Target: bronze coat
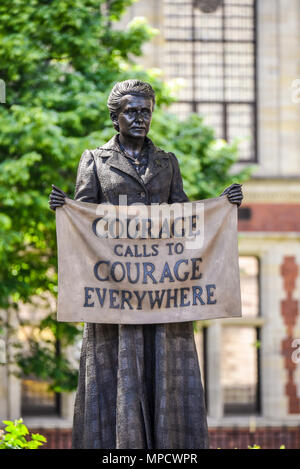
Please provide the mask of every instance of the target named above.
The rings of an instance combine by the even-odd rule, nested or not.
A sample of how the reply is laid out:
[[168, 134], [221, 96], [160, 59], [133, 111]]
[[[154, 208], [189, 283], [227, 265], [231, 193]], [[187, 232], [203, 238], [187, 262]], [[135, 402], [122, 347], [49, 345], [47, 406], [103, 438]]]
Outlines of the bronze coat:
[[[192, 449], [208, 447], [208, 435], [203, 390], [194, 338], [192, 322], [145, 325], [85, 324], [80, 361], [79, 379], [74, 411], [73, 448], [136, 449]], [[128, 204], [136, 202], [151, 203], [170, 203], [187, 201], [177, 160], [173, 153], [167, 153], [157, 147], [148, 139], [149, 155], [148, 166], [144, 177], [140, 178], [129, 160], [121, 151], [114, 136], [107, 144], [100, 148], [85, 151], [80, 159], [75, 194], [76, 200], [94, 203], [107, 202], [118, 205], [120, 195], [128, 195]]]
[[168, 153], [155, 146], [150, 139], [147, 139], [149, 149], [148, 166], [144, 177], [140, 177], [129, 160], [120, 149], [115, 136], [103, 146], [94, 150], [86, 150], [83, 154], [79, 164], [75, 195], [76, 200], [98, 203], [107, 202], [113, 204], [118, 204], [120, 195], [127, 195], [129, 204], [140, 202], [147, 204], [156, 203], [165, 203], [184, 202], [189, 200], [184, 191], [178, 161], [173, 153]]

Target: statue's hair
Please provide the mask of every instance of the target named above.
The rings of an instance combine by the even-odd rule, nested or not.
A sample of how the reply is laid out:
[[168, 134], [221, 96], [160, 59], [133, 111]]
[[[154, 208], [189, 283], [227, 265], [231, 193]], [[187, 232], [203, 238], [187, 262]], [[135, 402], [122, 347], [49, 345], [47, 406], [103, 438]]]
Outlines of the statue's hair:
[[130, 95], [143, 96], [151, 99], [154, 107], [155, 103], [155, 93], [153, 89], [150, 84], [141, 81], [136, 79], [124, 80], [126, 81], [117, 82], [112, 89], [108, 98], [107, 104], [110, 114], [112, 120], [117, 131], [118, 129], [118, 125], [115, 121], [119, 111], [121, 98], [126, 95]]

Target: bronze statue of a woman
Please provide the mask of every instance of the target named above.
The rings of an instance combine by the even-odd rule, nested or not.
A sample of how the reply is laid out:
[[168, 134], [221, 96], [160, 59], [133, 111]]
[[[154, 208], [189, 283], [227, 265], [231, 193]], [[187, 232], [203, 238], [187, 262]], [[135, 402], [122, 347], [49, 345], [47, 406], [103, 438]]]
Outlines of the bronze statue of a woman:
[[[134, 325], [102, 324], [85, 323], [80, 362], [79, 379], [74, 411], [73, 448], [138, 449], [187, 449], [208, 448], [208, 434], [203, 390], [194, 338], [192, 321], [177, 323]], [[147, 136], [155, 103], [155, 95], [151, 85], [137, 80], [127, 80], [116, 84], [111, 91], [108, 101], [108, 106], [114, 126], [118, 133], [103, 146], [83, 153], [79, 164], [75, 192], [75, 200], [97, 204], [107, 202], [113, 204], [119, 204], [119, 196], [126, 195], [128, 204], [140, 202], [145, 204], [184, 202], [189, 200], [184, 191], [178, 161], [173, 153], [168, 153], [155, 146]], [[224, 191], [230, 202], [240, 205], [243, 197], [240, 184], [234, 184]], [[64, 204], [65, 193], [53, 186], [49, 203], [53, 210]]]

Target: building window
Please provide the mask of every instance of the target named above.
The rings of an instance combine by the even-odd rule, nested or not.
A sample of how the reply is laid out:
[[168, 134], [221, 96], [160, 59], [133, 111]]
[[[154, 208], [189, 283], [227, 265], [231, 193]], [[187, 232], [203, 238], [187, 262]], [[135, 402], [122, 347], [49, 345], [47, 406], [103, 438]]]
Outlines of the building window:
[[255, 257], [242, 256], [239, 260], [240, 270], [242, 305], [242, 320], [235, 324], [232, 320], [228, 326], [224, 322], [221, 335], [221, 383], [223, 399], [223, 411], [224, 415], [241, 414], [256, 414], [260, 412], [260, 407], [259, 390], [260, 386], [259, 377], [260, 373], [259, 366], [260, 329], [259, 316], [259, 260]]
[[239, 256], [242, 306], [242, 318], [217, 319], [197, 322], [195, 337], [201, 371], [205, 392], [206, 406], [211, 416], [220, 415], [219, 408], [222, 416], [237, 415], [257, 415], [261, 413], [260, 382], [260, 346], [261, 330], [265, 321], [260, 314], [260, 269], [259, 259], [254, 256]]
[[258, 412], [257, 392], [258, 380], [258, 368], [256, 344], [257, 342], [257, 330], [253, 327], [224, 327], [222, 331], [222, 337], [221, 354], [222, 358], [221, 375], [221, 381], [223, 397], [223, 409], [224, 415], [240, 414], [254, 414]]
[[[33, 366], [32, 362], [25, 363], [26, 374], [24, 373], [20, 381], [21, 399], [21, 416], [59, 416], [61, 413], [61, 394], [53, 391], [49, 390], [49, 381], [46, 376], [43, 378], [35, 375], [35, 367], [37, 363]], [[19, 313], [20, 324], [18, 331], [18, 337], [22, 345], [22, 356], [26, 362], [26, 358], [31, 356], [32, 351], [31, 346], [37, 341], [41, 340], [44, 344], [47, 343], [50, 349], [54, 349], [57, 357], [60, 353], [60, 342], [56, 340], [50, 328], [45, 328], [39, 331], [38, 325], [45, 317], [45, 311], [49, 312], [45, 307], [43, 300], [37, 299], [34, 304], [23, 305]], [[21, 369], [25, 366], [23, 362]]]
[[49, 391], [47, 382], [33, 378], [24, 378], [21, 382], [21, 410], [22, 416], [35, 416], [58, 415], [60, 414], [60, 394], [56, 393], [52, 391]]
[[208, 2], [193, 0], [164, 0], [164, 35], [166, 43], [164, 58], [164, 68], [167, 78], [184, 78], [184, 85], [179, 94], [179, 102], [174, 105], [174, 111], [179, 115], [186, 115], [191, 112], [195, 112], [205, 117], [205, 122], [215, 128], [217, 137], [225, 139], [230, 142], [235, 137], [241, 138], [240, 149], [240, 160], [244, 162], [257, 161], [256, 127], [256, 0], [225, 0], [218, 2], [214, 2], [214, 8], [205, 8]]

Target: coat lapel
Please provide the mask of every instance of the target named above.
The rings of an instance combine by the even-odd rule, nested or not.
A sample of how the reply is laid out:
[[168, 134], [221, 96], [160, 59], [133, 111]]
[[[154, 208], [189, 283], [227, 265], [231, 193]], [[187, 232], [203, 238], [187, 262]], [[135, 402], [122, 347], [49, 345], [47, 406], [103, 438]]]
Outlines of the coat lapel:
[[136, 180], [141, 184], [143, 185], [143, 182], [130, 162], [123, 154], [124, 153], [113, 151], [111, 155], [105, 163], [127, 174], [132, 177]]
[[100, 152], [100, 156], [103, 158], [107, 158], [106, 164], [110, 166], [115, 168], [132, 177], [137, 181], [143, 186], [144, 186], [143, 182], [130, 162], [123, 153], [120, 149], [117, 140], [117, 135], [114, 135], [106, 144], [99, 148]]
[[164, 168], [168, 165], [169, 157], [154, 145], [150, 139], [148, 139], [149, 147], [149, 153], [148, 166], [145, 174], [142, 180], [128, 159], [120, 149], [117, 141], [117, 137], [116, 135], [100, 148], [100, 156], [103, 158], [107, 158], [106, 164], [107, 164], [127, 174], [132, 177], [142, 185], [143, 187]]
[[145, 184], [146, 184], [153, 178], [164, 168], [168, 165], [168, 163], [169, 157], [163, 152], [159, 150], [152, 144], [151, 143], [149, 153], [148, 166], [145, 175], [143, 179]]

